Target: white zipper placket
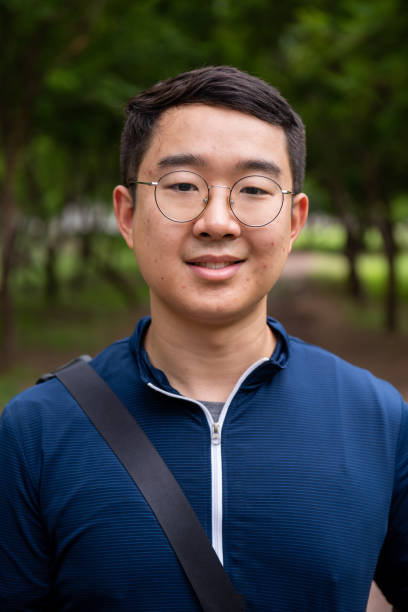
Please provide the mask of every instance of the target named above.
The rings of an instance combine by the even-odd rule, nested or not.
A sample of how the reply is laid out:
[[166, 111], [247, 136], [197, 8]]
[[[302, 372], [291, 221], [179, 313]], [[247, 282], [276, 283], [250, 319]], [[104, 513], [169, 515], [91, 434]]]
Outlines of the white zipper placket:
[[195, 403], [202, 409], [207, 419], [211, 434], [211, 470], [212, 492], [212, 545], [222, 564], [223, 562], [223, 485], [222, 460], [222, 429], [228, 409], [232, 401], [238, 390], [244, 381], [259, 365], [268, 360], [266, 357], [253, 364], [242, 374], [227, 399], [220, 413], [218, 422], [215, 422], [210, 412], [206, 406], [197, 400], [166, 391], [156, 386], [152, 383], [148, 383], [149, 387], [167, 396]]

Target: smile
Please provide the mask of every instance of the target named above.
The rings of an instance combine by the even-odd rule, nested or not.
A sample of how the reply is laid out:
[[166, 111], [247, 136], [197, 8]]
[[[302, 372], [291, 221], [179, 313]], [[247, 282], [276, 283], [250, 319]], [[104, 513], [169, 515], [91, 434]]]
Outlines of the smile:
[[235, 277], [238, 273], [245, 260], [239, 259], [235, 259], [229, 256], [225, 259], [212, 256], [203, 256], [194, 261], [187, 262], [191, 271], [196, 278], [209, 282], [224, 282], [230, 280]]
[[192, 263], [192, 265], [212, 269], [220, 269], [239, 263], [238, 261], [234, 262], [228, 261], [224, 262], [202, 262]]

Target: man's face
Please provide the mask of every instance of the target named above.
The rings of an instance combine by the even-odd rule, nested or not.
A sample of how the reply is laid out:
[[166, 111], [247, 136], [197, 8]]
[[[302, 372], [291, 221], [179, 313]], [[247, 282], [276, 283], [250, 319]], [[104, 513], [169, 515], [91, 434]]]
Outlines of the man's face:
[[[279, 216], [271, 224], [258, 228], [251, 228], [240, 223], [231, 212], [228, 201], [229, 190], [221, 188], [210, 189], [210, 201], [203, 213], [195, 220], [185, 223], [176, 223], [165, 218], [156, 206], [153, 186], [137, 185], [136, 210], [131, 212], [130, 196], [124, 187], [116, 188], [114, 194], [116, 212], [120, 229], [129, 247], [134, 250], [142, 275], [150, 288], [152, 314], [175, 316], [184, 322], [197, 321], [208, 324], [227, 324], [254, 315], [265, 316], [267, 294], [279, 278], [293, 243], [305, 221], [307, 213], [307, 197], [301, 193], [295, 197], [293, 212], [291, 216], [291, 196], [287, 194]], [[282, 188], [292, 190], [292, 181], [284, 130], [251, 116], [232, 110], [204, 105], [195, 104], [171, 108], [164, 112], [155, 128], [150, 145], [139, 168], [138, 181], [156, 181], [164, 174], [173, 170], [191, 170], [203, 176], [209, 185], [231, 185], [241, 177], [250, 174], [261, 174], [276, 179]], [[275, 172], [260, 169], [277, 167]]]

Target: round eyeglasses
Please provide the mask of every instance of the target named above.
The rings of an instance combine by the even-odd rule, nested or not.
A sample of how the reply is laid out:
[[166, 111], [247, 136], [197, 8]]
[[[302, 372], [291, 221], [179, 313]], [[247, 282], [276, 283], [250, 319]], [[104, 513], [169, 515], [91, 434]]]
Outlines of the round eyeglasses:
[[245, 176], [236, 181], [231, 187], [224, 185], [209, 185], [201, 175], [191, 171], [177, 170], [165, 174], [156, 181], [149, 182], [136, 180], [129, 181], [129, 185], [143, 184], [155, 187], [155, 200], [158, 208], [163, 215], [170, 220], [179, 223], [184, 223], [192, 221], [199, 217], [205, 209], [209, 201], [211, 188], [225, 188], [229, 190], [229, 205], [233, 214], [239, 222], [251, 227], [262, 227], [274, 221], [282, 210], [285, 195], [294, 195], [293, 192], [282, 188], [274, 179], [259, 175], [253, 175]]

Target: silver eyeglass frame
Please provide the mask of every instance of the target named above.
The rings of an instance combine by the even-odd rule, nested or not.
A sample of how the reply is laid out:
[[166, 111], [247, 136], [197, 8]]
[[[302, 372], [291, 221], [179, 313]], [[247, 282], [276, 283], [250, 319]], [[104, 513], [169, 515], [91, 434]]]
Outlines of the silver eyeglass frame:
[[[224, 188], [229, 190], [228, 202], [231, 212], [238, 222], [248, 227], [258, 228], [259, 227], [264, 227], [274, 221], [280, 214], [283, 207], [285, 195], [292, 195], [292, 205], [293, 203], [293, 199], [296, 193], [287, 189], [283, 189], [275, 179], [261, 175], [252, 174], [243, 176], [236, 180], [231, 187], [224, 185], [209, 185], [205, 178], [198, 173], [190, 170], [173, 170], [163, 175], [156, 181], [143, 181], [132, 179], [128, 181], [128, 187], [139, 184], [155, 187], [154, 194], [156, 205], [163, 216], [174, 223], [188, 223], [196, 220], [203, 214], [207, 207], [210, 196], [210, 190], [213, 188]], [[157, 188], [161, 180], [170, 174], [173, 174], [177, 172], [188, 172], [197, 176], [202, 179], [207, 187], [208, 196], [203, 199], [204, 205], [203, 209], [195, 216], [191, 219], [183, 221], [173, 219], [163, 212], [163, 211], [160, 207], [157, 197]], [[252, 225], [247, 223], [239, 218], [234, 211], [233, 206], [234, 202], [231, 198], [232, 191], [237, 183], [242, 180], [253, 176], [258, 177], [265, 178], [275, 183], [279, 188], [282, 194], [282, 201], [279, 209], [275, 216], [268, 222], [258, 225]]]

